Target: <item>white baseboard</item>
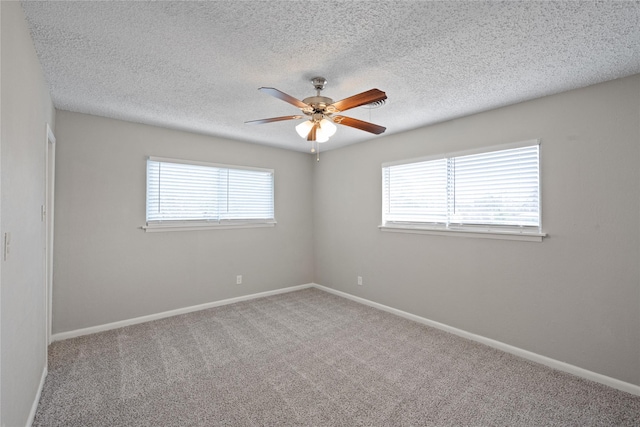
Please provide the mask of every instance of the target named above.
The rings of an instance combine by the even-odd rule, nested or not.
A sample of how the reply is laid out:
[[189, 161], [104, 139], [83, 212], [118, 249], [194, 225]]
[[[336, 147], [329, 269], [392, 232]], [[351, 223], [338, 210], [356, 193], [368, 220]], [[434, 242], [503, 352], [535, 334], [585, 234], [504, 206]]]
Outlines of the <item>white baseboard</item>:
[[442, 330], [486, 345], [500, 350], [567, 373], [612, 387], [619, 390], [632, 394], [640, 396], [640, 386], [626, 382], [591, 371], [535, 353], [498, 341], [479, 335], [475, 334], [441, 323], [381, 304], [337, 290], [313, 283], [313, 287], [369, 306]]
[[275, 295], [294, 291], [309, 288], [314, 285], [310, 283], [285, 288], [268, 291], [237, 297], [206, 303], [163, 312], [96, 326], [75, 330], [54, 334], [50, 337], [52, 341], [57, 341], [95, 333], [160, 319], [210, 308], [220, 306], [231, 304], [243, 301]]
[[29, 427], [33, 424], [38, 406], [45, 381], [48, 371], [46, 364], [45, 365], [41, 377], [37, 392], [32, 405], [25, 427]]

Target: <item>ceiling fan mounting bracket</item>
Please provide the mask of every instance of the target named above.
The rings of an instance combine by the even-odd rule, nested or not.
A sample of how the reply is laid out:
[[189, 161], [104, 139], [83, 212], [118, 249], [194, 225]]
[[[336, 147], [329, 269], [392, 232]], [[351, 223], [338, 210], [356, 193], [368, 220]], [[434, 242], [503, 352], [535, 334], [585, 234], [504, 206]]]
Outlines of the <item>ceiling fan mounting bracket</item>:
[[311, 79], [311, 81], [315, 88], [318, 92], [318, 96], [320, 91], [322, 91], [327, 83], [327, 80], [323, 77], [315, 77]]

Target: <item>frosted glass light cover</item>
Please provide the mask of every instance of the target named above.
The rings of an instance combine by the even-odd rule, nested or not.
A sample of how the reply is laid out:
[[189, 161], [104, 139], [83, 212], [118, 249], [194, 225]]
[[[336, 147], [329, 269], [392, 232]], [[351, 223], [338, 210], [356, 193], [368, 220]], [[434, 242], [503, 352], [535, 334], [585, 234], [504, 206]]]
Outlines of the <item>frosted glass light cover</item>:
[[329, 139], [329, 137], [319, 131], [317, 131], [316, 134], [316, 141], [319, 143], [327, 142]]
[[306, 120], [295, 127], [296, 131], [300, 136], [301, 137], [306, 139], [309, 133], [313, 126], [313, 124], [310, 120]]
[[334, 124], [334, 123], [327, 119], [322, 119], [319, 124], [320, 124], [320, 129], [322, 130], [323, 134], [326, 134], [328, 138], [329, 137], [333, 136], [336, 132], [337, 128]]

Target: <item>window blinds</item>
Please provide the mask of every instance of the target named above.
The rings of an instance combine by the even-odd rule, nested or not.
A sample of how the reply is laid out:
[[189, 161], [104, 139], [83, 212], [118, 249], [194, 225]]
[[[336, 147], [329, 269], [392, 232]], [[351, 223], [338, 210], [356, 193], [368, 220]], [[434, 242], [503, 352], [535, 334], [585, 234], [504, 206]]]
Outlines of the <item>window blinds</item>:
[[453, 185], [453, 199], [450, 203], [450, 223], [519, 226], [539, 226], [539, 184], [538, 145], [533, 146], [452, 158], [448, 160], [452, 163]]
[[167, 161], [163, 161], [150, 157], [147, 161], [147, 223], [166, 221], [198, 221], [215, 222], [241, 220], [249, 221], [254, 220], [270, 221], [274, 219], [274, 183], [272, 170], [232, 168], [227, 167]]
[[383, 187], [385, 206], [385, 221], [408, 222], [441, 223], [447, 222], [447, 159], [437, 160], [406, 164], [383, 168]]
[[383, 224], [401, 223], [434, 224], [448, 226], [476, 226], [540, 227], [539, 160], [539, 144], [475, 154], [458, 156], [418, 162], [393, 165], [383, 167]]

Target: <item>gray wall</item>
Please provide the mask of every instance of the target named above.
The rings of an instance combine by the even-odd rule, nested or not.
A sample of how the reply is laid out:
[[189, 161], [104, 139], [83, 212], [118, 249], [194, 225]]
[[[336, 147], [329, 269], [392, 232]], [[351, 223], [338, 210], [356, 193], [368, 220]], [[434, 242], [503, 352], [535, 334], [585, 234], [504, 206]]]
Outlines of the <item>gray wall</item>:
[[[314, 185], [316, 282], [349, 293], [634, 384], [640, 384], [640, 166], [640, 75], [625, 78], [363, 143], [324, 153], [316, 172]], [[541, 243], [381, 232], [377, 227], [381, 221], [381, 163], [396, 160], [532, 139], [541, 138], [543, 229], [550, 235]], [[356, 286], [356, 276], [363, 276], [364, 286]], [[376, 112], [382, 124], [385, 109]]]
[[12, 236], [11, 251], [6, 261], [0, 259], [0, 324], [0, 377], [1, 381], [0, 422], [1, 426], [25, 426], [35, 397], [46, 361], [44, 245], [44, 225], [40, 217], [40, 208], [44, 203], [45, 173], [46, 123], [53, 125], [54, 110], [19, 2], [4, 2], [0, 3], [1, 25], [1, 97], [0, 240], [7, 231]]
[[[53, 316], [53, 333], [79, 329], [248, 294], [313, 282], [312, 157], [302, 153], [64, 111], [57, 111], [56, 183]], [[275, 169], [275, 206], [277, 226], [265, 228], [147, 233], [139, 228], [145, 223], [146, 159], [148, 155]], [[235, 277], [243, 274], [243, 285], [235, 285]]]

